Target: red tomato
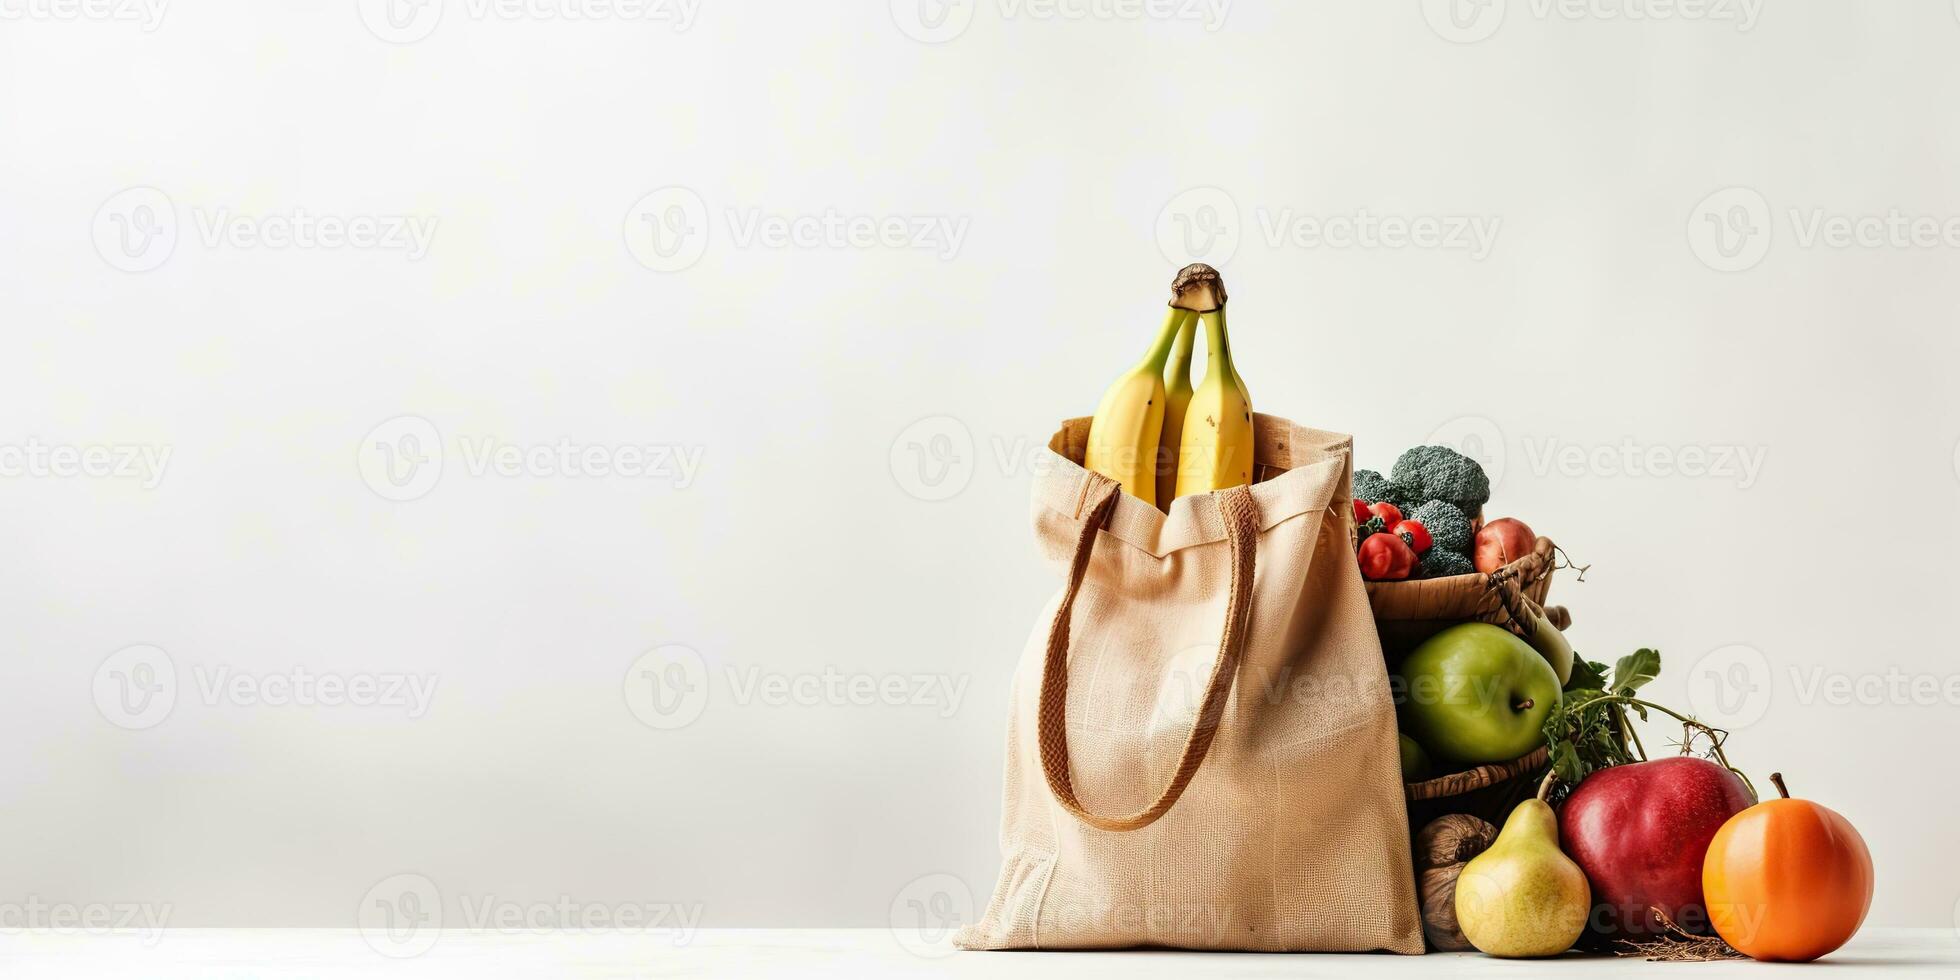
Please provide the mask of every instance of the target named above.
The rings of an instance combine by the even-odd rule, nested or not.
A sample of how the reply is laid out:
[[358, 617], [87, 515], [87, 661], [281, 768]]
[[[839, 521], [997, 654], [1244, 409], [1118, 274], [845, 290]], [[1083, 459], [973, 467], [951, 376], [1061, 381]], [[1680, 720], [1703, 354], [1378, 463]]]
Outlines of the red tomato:
[[1418, 554], [1424, 553], [1432, 547], [1433, 541], [1431, 534], [1421, 522], [1413, 520], [1404, 520], [1391, 527], [1391, 532], [1397, 536], [1408, 535], [1411, 548]]
[[1402, 513], [1394, 504], [1386, 502], [1376, 502], [1369, 506], [1373, 515], [1382, 517], [1385, 527], [1392, 528], [1404, 520]]
[[1359, 564], [1365, 578], [1378, 581], [1392, 581], [1406, 579], [1414, 569], [1417, 556], [1399, 536], [1386, 533], [1378, 533], [1369, 536], [1361, 543], [1358, 553]]

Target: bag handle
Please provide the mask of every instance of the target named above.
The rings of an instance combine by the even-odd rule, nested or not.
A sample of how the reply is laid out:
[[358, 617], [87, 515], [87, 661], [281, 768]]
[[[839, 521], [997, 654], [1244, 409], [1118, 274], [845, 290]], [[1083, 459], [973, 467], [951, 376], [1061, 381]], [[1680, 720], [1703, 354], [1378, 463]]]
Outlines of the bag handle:
[[1227, 696], [1233, 686], [1243, 646], [1255, 568], [1259, 510], [1248, 486], [1211, 493], [1223, 520], [1231, 557], [1229, 598], [1218, 652], [1198, 714], [1183, 747], [1177, 769], [1158, 798], [1141, 812], [1112, 818], [1090, 812], [1077, 797], [1072, 782], [1066, 726], [1069, 632], [1073, 605], [1088, 568], [1096, 538], [1119, 498], [1120, 485], [1102, 476], [1090, 473], [1084, 512], [1065, 590], [1050, 628], [1039, 695], [1038, 736], [1042, 767], [1052, 794], [1065, 810], [1094, 828], [1124, 832], [1148, 826], [1169, 810], [1181, 796], [1205, 758], [1219, 726]]

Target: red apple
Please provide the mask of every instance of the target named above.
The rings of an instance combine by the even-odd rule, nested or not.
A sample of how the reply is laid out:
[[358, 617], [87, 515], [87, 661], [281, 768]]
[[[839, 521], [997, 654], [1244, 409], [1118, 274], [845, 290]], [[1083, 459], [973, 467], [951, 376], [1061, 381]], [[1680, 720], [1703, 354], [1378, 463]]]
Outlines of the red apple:
[[1708, 935], [1712, 927], [1703, 901], [1702, 870], [1709, 842], [1729, 818], [1756, 803], [1737, 775], [1704, 758], [1680, 756], [1602, 769], [1588, 776], [1563, 804], [1559, 819], [1562, 850], [1583, 869], [1591, 885], [1594, 904], [1589, 929], [1604, 936], [1652, 936], [1664, 930], [1655, 909], [1686, 931]]
[[1504, 518], [1485, 524], [1475, 536], [1473, 562], [1476, 571], [1487, 574], [1532, 552], [1535, 547], [1536, 536], [1528, 526], [1514, 518]]

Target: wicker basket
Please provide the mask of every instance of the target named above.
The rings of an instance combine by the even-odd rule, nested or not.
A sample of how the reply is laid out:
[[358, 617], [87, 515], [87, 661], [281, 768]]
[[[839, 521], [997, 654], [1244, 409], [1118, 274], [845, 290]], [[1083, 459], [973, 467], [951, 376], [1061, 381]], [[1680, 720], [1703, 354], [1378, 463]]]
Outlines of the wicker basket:
[[[1366, 583], [1388, 667], [1395, 671], [1410, 652], [1440, 630], [1466, 622], [1483, 622], [1506, 628], [1540, 649], [1566, 645], [1562, 633], [1572, 619], [1564, 606], [1545, 606], [1558, 551], [1550, 539], [1539, 537], [1531, 553], [1489, 574], [1478, 573], [1423, 580]], [[1517, 803], [1534, 794], [1547, 768], [1548, 751], [1542, 746], [1520, 758], [1404, 784], [1411, 825], [1416, 830], [1435, 817], [1452, 813], [1468, 813], [1500, 826]]]
[[1412, 833], [1440, 815], [1462, 813], [1479, 817], [1501, 827], [1509, 813], [1519, 803], [1535, 794], [1547, 770], [1548, 750], [1541, 746], [1522, 757], [1506, 762], [1489, 764], [1427, 780], [1405, 783], [1405, 794]]

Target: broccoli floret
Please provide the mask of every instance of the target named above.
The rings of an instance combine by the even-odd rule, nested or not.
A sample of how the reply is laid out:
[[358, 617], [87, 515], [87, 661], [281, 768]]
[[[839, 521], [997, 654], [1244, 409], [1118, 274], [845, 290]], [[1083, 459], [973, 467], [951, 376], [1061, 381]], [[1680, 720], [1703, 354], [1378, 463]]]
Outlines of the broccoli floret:
[[1451, 551], [1459, 558], [1471, 550], [1473, 538], [1470, 519], [1456, 506], [1447, 500], [1432, 500], [1417, 507], [1407, 517], [1420, 523], [1429, 531], [1433, 542], [1432, 551]]
[[1473, 563], [1463, 554], [1443, 548], [1439, 544], [1423, 554], [1420, 558], [1414, 577], [1424, 579], [1471, 573], [1475, 571]]
[[1490, 497], [1489, 479], [1480, 464], [1448, 446], [1421, 446], [1405, 451], [1393, 466], [1389, 479], [1391, 483], [1408, 489], [1416, 500], [1442, 500], [1454, 504], [1466, 514], [1476, 514]]
[[1406, 512], [1423, 499], [1415, 494], [1407, 487], [1385, 477], [1377, 471], [1367, 470], [1356, 470], [1353, 479], [1353, 497], [1369, 503], [1390, 502]]
[[1352, 485], [1353, 497], [1368, 503], [1378, 502], [1389, 498], [1393, 488], [1389, 481], [1379, 472], [1365, 469], [1354, 471]]

